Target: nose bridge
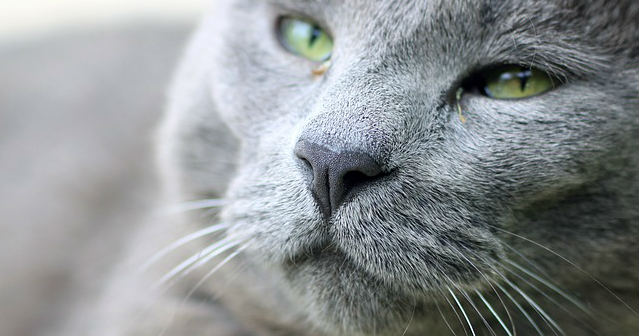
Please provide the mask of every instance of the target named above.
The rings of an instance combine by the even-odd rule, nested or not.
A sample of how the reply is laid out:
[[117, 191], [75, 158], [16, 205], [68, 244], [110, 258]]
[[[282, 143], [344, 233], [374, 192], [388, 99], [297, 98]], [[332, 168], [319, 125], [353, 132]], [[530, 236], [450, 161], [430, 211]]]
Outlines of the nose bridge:
[[401, 96], [386, 87], [382, 81], [375, 80], [371, 74], [350, 76], [333, 85], [318, 98], [298, 137], [294, 151], [297, 158], [306, 163], [306, 171], [312, 179], [310, 187], [325, 217], [330, 218], [331, 214], [344, 202], [360, 192], [364, 192], [377, 181], [387, 175], [390, 149], [392, 144], [390, 140], [394, 127], [401, 118], [398, 101]]
[[320, 144], [333, 152], [348, 151], [366, 152], [379, 162], [383, 162], [385, 152], [391, 133], [401, 116], [401, 94], [370, 74], [352, 74], [333, 85], [318, 98], [302, 129], [299, 139]]

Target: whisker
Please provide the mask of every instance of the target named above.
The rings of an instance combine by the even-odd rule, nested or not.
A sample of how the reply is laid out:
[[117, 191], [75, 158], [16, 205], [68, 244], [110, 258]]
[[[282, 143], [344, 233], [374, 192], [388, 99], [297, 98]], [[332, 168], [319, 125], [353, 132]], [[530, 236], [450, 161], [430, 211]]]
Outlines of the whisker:
[[255, 241], [252, 239], [232, 253], [224, 259], [213, 268], [209, 272], [203, 276], [201, 280], [196, 283], [192, 289], [188, 293], [184, 300], [186, 300], [209, 278], [217, 271], [232, 259], [244, 250], [249, 247]]
[[435, 300], [436, 307], [438, 310], [440, 314], [440, 315], [448, 328], [454, 336], [458, 336], [457, 335], [447, 320], [442, 311], [440, 307], [438, 302]]
[[[504, 281], [522, 296], [540, 315], [554, 327], [563, 335], [565, 335], [564, 331], [558, 325], [539, 305], [522, 290], [517, 286], [505, 277], [504, 276]], [[551, 328], [552, 329], [556, 336], [556, 332]]]
[[556, 300], [544, 291], [530, 281], [519, 274], [512, 269], [504, 265], [501, 265], [504, 269], [515, 276], [533, 289], [539, 293], [573, 318], [578, 320], [578, 317], [563, 305]]
[[[237, 250], [232, 253], [224, 259], [219, 263], [210, 271], [189, 291], [181, 301], [179, 307], [184, 306], [186, 302], [193, 294], [213, 273], [218, 270], [236, 256], [243, 250], [248, 247], [252, 240], [251, 241]], [[164, 335], [170, 326], [174, 319], [177, 309], [173, 309], [173, 310], [165, 326], [158, 336]], [[236, 244], [224, 249], [227, 250], [238, 245]]]
[[493, 315], [498, 321], [508, 336], [513, 336], [513, 335], [499, 316], [490, 304], [476, 288], [475, 292], [491, 312]]
[[488, 322], [483, 316], [483, 315], [477, 307], [469, 295], [463, 289], [459, 288], [458, 288], [462, 294], [477, 313], [485, 326], [493, 336], [497, 336], [495, 332]]
[[235, 246], [239, 245], [243, 243], [244, 242], [238, 239], [236, 242], [230, 242], [227, 247], [226, 245], [225, 247], [218, 250], [212, 252], [208, 255], [203, 258], [202, 258], [192, 265], [181, 274], [180, 276], [185, 276], [195, 269], [203, 265], [209, 261], [210, 260], [219, 255], [225, 251]]
[[[411, 324], [413, 320], [416, 307], [417, 303], [415, 300], [413, 303], [413, 307], [412, 311], [411, 316], [407, 324], [407, 325], [402, 334], [402, 336], [405, 336], [409, 329], [410, 325]], [[376, 329], [374, 328], [373, 330], [375, 331]]]
[[211, 255], [215, 256], [241, 243], [236, 238], [228, 237], [211, 245], [197, 253], [191, 256], [160, 278], [157, 285], [162, 285], [184, 270], [191, 265], [196, 262], [205, 254], [210, 260]]
[[463, 307], [460, 303], [458, 299], [454, 293], [450, 288], [451, 287], [447, 287], [448, 290], [450, 294], [451, 294], [457, 305], [460, 309], [470, 329], [473, 336], [476, 336], [475, 332], [469, 319]]
[[[471, 266], [475, 268], [486, 281], [486, 282], [491, 288], [496, 295], [498, 299], [501, 303], [504, 309], [511, 324], [513, 330], [513, 334], [516, 335], [515, 325], [511, 315], [505, 303], [501, 297], [498, 292], [492, 284], [492, 281], [470, 260], [462, 253], [461, 255]], [[488, 266], [492, 269], [497, 273], [498, 273], [493, 266], [488, 263]], [[471, 253], [477, 257], [477, 254], [471, 251]], [[474, 291], [478, 292], [477, 290]]]
[[540, 329], [539, 327], [530, 316], [516, 300], [515, 298], [498, 283], [494, 283], [515, 305], [526, 318], [533, 327], [538, 333], [540, 336], [544, 336]]
[[550, 277], [548, 273], [540, 266], [529, 258], [524, 255], [519, 251], [510, 245], [503, 241], [501, 241], [501, 243], [515, 253], [533, 268], [540, 274], [548, 278]]
[[224, 224], [217, 224], [202, 229], [187, 235], [175, 241], [166, 247], [157, 252], [153, 255], [141, 266], [141, 270], [143, 271], [147, 270], [150, 266], [169, 253], [179, 247], [198, 238], [217, 232], [228, 227], [228, 225]]
[[180, 213], [194, 210], [203, 209], [213, 208], [222, 206], [227, 204], [226, 200], [220, 199], [201, 199], [199, 200], [189, 201], [170, 206], [159, 210], [158, 214], [163, 215], [168, 215]]
[[559, 288], [548, 281], [537, 275], [511, 260], [506, 259], [506, 263], [507, 262], [521, 271], [532, 278], [546, 286], [572, 303], [585, 313], [592, 317], [592, 311], [586, 307], [580, 302], [576, 299], [563, 291]]
[[636, 315], [639, 313], [636, 311], [622, 299], [617, 295], [610, 289], [588, 272], [583, 269], [570, 260], [549, 248], [543, 245], [532, 240], [512, 232], [503, 229], [493, 225], [490, 225], [498, 230], [503, 232], [509, 234], [533, 244], [553, 254], [572, 266], [580, 272], [588, 277], [614, 297], [617, 301], [621, 303], [628, 309]]
[[460, 315], [458, 313], [454, 306], [443, 292], [442, 295], [448, 303], [451, 308], [457, 317], [460, 324], [461, 325], [465, 335], [468, 336], [468, 333], [464, 325]]

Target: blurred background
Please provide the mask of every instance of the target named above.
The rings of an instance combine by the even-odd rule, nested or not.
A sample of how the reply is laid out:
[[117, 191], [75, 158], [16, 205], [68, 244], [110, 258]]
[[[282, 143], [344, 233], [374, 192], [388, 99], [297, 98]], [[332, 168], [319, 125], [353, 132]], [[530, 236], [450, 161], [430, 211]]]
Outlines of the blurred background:
[[89, 29], [100, 26], [109, 27], [126, 24], [132, 24], [141, 21], [190, 24], [195, 19], [200, 16], [206, 4], [206, 0], [162, 0], [158, 1], [142, 0], [131, 1], [113, 0], [3, 0], [0, 4], [0, 39], [5, 40], [9, 39], [18, 40], [74, 29]]
[[64, 328], [76, 309], [91, 310], [115, 262], [123, 255], [127, 233], [132, 231], [152, 206], [158, 186], [153, 167], [153, 132], [161, 116], [166, 99], [165, 92], [184, 45], [206, 6], [204, 0], [127, 1], [99, 0], [2, 0], [0, 8], [0, 335], [68, 335]]

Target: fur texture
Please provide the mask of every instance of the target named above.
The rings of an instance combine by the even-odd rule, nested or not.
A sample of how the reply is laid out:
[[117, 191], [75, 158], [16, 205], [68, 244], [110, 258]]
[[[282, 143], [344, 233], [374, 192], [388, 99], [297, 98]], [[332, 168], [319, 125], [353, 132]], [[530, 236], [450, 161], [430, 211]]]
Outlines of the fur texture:
[[[154, 335], [161, 330], [176, 334], [347, 335], [401, 335], [488, 334], [549, 335], [632, 335], [637, 329], [637, 254], [639, 186], [637, 182], [639, 119], [639, 5], [631, 1], [347, 1], [221, 0], [196, 33], [176, 78], [167, 115], [159, 135], [160, 161], [170, 204], [187, 200], [223, 198], [221, 212], [197, 211], [161, 225], [155, 219], [136, 239], [133, 255], [141, 259], [171, 241], [218, 222], [228, 226], [218, 238], [200, 238], [188, 246], [196, 252], [225, 237], [238, 244], [216, 260], [235, 255], [202, 284], [198, 281], [217, 264], [213, 262], [188, 274], [155, 299], [137, 291], [153, 277], [133, 279], [125, 267], [115, 277], [105, 305], [115, 312], [128, 312], [93, 331]], [[326, 221], [313, 197], [304, 163], [292, 153], [300, 137], [337, 149], [362, 151], [379, 161], [387, 174], [350, 198]], [[523, 64], [543, 69], [563, 81], [555, 90], [522, 100], [495, 100], [471, 93], [464, 94], [459, 102], [467, 121], [459, 121], [454, 94], [462, 81], [476, 70], [496, 64]], [[311, 18], [330, 31], [336, 43], [329, 70], [320, 77], [310, 74], [315, 64], [284, 51], [274, 32], [277, 19], [285, 14]], [[166, 272], [190, 254], [179, 249], [153, 268], [159, 274]], [[127, 309], [148, 300], [142, 314], [133, 316]]]

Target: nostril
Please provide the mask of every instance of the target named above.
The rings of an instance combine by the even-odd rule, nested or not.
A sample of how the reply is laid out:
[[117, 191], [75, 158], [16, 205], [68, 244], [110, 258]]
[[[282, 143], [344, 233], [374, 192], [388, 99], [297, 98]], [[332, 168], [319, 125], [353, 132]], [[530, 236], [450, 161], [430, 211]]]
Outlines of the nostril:
[[306, 158], [297, 156], [298, 157], [304, 166], [310, 171], [314, 170], [311, 164]]
[[360, 171], [349, 171], [344, 175], [342, 179], [344, 187], [345, 193], [348, 193], [357, 189], [379, 178], [381, 176], [378, 174], [371, 176]]
[[295, 156], [299, 159], [299, 160], [304, 171], [308, 173], [312, 179], [313, 175], [314, 167], [309, 156], [309, 154], [304, 146], [297, 145], [294, 151]]
[[329, 183], [331, 207], [333, 211], [338, 208], [345, 200], [353, 195], [364, 187], [380, 177], [383, 171], [379, 164], [370, 156], [364, 152], [343, 152], [338, 154], [336, 162], [331, 167], [331, 171], [329, 175]]
[[310, 184], [311, 190], [319, 204], [326, 218], [330, 217], [333, 212], [340, 206], [347, 196], [352, 196], [354, 192], [361, 189], [366, 185], [379, 178], [383, 171], [380, 165], [370, 155], [363, 151], [341, 150], [336, 151], [332, 148], [304, 140], [299, 140], [293, 153], [301, 160], [300, 165], [304, 165], [312, 179]]

